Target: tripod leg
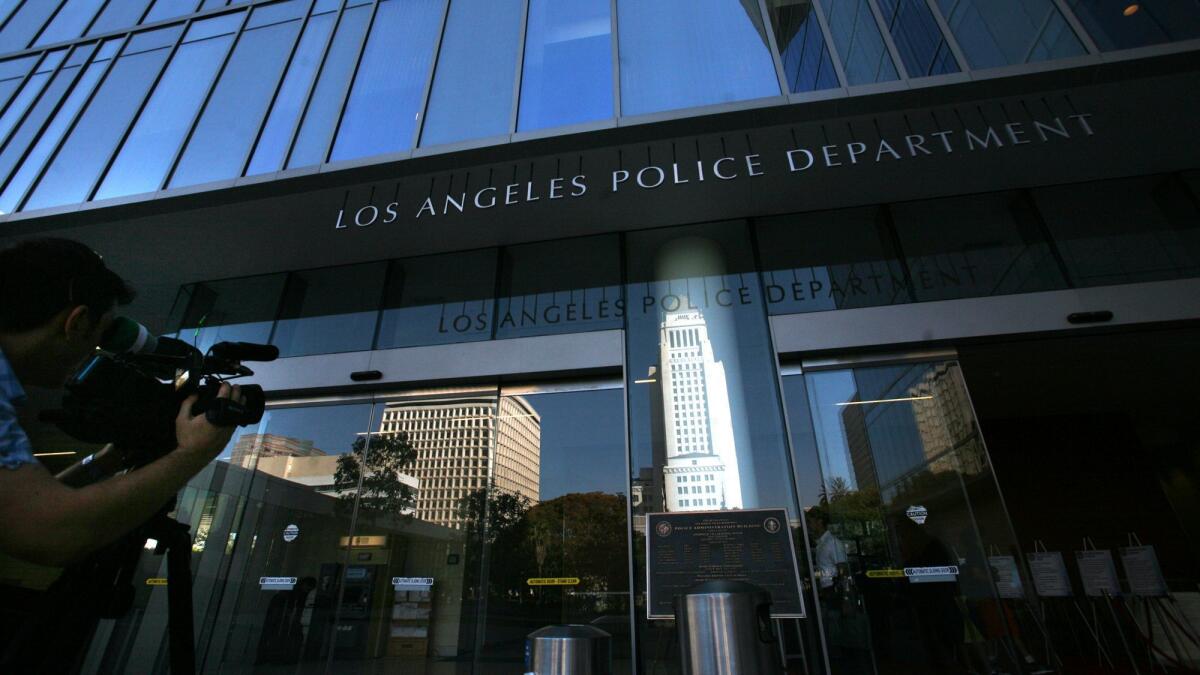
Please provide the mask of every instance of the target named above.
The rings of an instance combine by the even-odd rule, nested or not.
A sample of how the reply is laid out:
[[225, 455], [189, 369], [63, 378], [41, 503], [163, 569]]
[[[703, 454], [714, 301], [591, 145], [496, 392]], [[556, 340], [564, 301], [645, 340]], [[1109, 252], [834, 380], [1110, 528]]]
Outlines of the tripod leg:
[[169, 652], [172, 675], [193, 675], [195, 671], [194, 629], [192, 607], [192, 583], [190, 571], [191, 539], [187, 527], [174, 528], [167, 553], [168, 573], [168, 622]]

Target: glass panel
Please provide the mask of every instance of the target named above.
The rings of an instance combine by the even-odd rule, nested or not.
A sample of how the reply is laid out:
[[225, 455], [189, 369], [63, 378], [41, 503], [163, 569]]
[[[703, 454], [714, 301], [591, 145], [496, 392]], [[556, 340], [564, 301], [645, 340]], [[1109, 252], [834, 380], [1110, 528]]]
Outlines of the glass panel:
[[818, 502], [805, 512], [832, 672], [1038, 672], [1034, 658], [1016, 636], [1018, 618], [1032, 620], [1021, 595], [1001, 601], [996, 592], [990, 566], [1006, 562], [1018, 579], [1020, 556], [957, 363], [936, 362], [805, 373], [810, 416], [824, 481]]
[[[962, 345], [961, 362], [1014, 526], [1028, 555], [1035, 549], [1061, 554], [1069, 575], [1068, 591], [1076, 597], [1044, 600], [1045, 630], [1028, 629], [1024, 635], [1036, 653], [1046, 654], [1039, 637], [1047, 632], [1061, 673], [1131, 673], [1143, 666], [1193, 654], [1182, 635], [1200, 631], [1200, 616], [1184, 608], [1194, 605], [1200, 566], [1200, 473], [1194, 438], [1195, 373], [1200, 371], [1200, 332], [1194, 327], [1135, 331]], [[1080, 549], [1096, 548], [1089, 556], [1113, 563], [1120, 598], [1087, 597], [1089, 585], [1077, 561]], [[1057, 606], [1079, 603], [1100, 640], [1081, 632], [1080, 613], [1055, 612]], [[1098, 641], [1110, 661], [1098, 662]], [[1125, 548], [1140, 543], [1144, 548], [1136, 552]]]
[[[306, 672], [322, 672], [331, 651], [338, 653], [346, 637], [334, 628], [339, 605], [344, 613], [357, 601], [360, 588], [352, 570], [351, 523], [359, 486], [355, 460], [367, 452], [365, 431], [371, 428], [371, 404], [356, 404], [269, 410], [260, 424], [240, 429], [216, 467], [230, 477], [251, 483], [222, 603], [231, 609], [208, 653], [225, 670], [260, 673], [278, 673], [282, 664], [306, 664]], [[260, 583], [263, 577], [296, 577], [295, 585], [271, 588]]]
[[61, 64], [68, 50], [61, 49], [48, 53], [31, 76], [29, 76], [21, 90], [12, 103], [0, 118], [0, 141], [4, 140], [38, 98], [44, 88], [50, 81], [53, 70]]
[[25, 2], [9, 19], [7, 23], [0, 32], [0, 45], [4, 45], [3, 51], [17, 51], [27, 48], [34, 37], [43, 27], [57, 8], [58, 1], [44, 1]]
[[344, 93], [355, 67], [363, 37], [371, 14], [371, 7], [366, 5], [344, 10], [332, 43], [325, 58], [318, 81], [310, 99], [290, 157], [287, 164], [288, 168], [324, 163], [325, 155], [343, 101]]
[[[37, 173], [63, 137], [69, 125], [81, 108], [99, 81], [103, 72], [108, 66], [111, 56], [104, 54], [115, 41], [108, 41], [97, 55], [98, 60], [88, 65], [68, 96], [44, 130], [36, 143], [22, 161], [0, 195], [0, 212], [11, 212], [31, 185]], [[4, 175], [9, 167], [5, 166], [0, 169], [0, 176]]]
[[757, 239], [769, 314], [785, 314], [913, 302], [905, 267], [900, 260], [882, 207], [867, 207], [766, 218], [758, 221]]
[[409, 149], [412, 145], [426, 83], [432, 63], [434, 46], [443, 14], [444, 0], [420, 0], [416, 2], [389, 0], [380, 3], [339, 130], [331, 158], [336, 161]]
[[1196, 202], [1180, 179], [1174, 176], [1158, 176], [1035, 189], [1033, 194], [1069, 275], [1075, 285], [1088, 286], [1139, 282], [1200, 276], [1200, 215]]
[[[363, 658], [384, 661], [378, 672], [431, 672], [468, 675], [475, 650], [478, 614], [483, 593], [483, 540], [486, 535], [482, 509], [489, 477], [514, 461], [528, 457], [529, 447], [524, 438], [515, 444], [499, 436], [496, 425], [497, 400], [493, 389], [440, 396], [399, 398], [377, 406], [371, 454], [340, 469], [345, 475], [357, 477], [364, 465], [370, 472], [364, 480], [340, 615], [332, 672], [375, 671], [375, 664], [363, 666]], [[509, 523], [512, 512], [493, 509], [486, 522], [494, 526]]]
[[[237, 177], [266, 113], [285, 63], [299, 33], [301, 20], [295, 19], [282, 23], [277, 23], [248, 30], [241, 35], [170, 182], [171, 187], [189, 185]], [[260, 11], [255, 9], [252, 21]]]
[[179, 328], [179, 338], [189, 342], [205, 353], [215, 342], [234, 341], [265, 343], [269, 340], [272, 326], [277, 315], [286, 278], [286, 274], [274, 274], [238, 279], [198, 283], [184, 287], [178, 306], [186, 307], [181, 324], [169, 328]]
[[51, 78], [49, 83], [41, 93], [40, 97], [8, 139], [0, 154], [0, 186], [21, 157], [28, 146], [34, 139], [80, 72], [79, 66], [65, 66]]
[[71, 40], [80, 36], [96, 14], [105, 0], [67, 0], [62, 8], [37, 39], [33, 46], [40, 46], [62, 41]]
[[426, 146], [508, 133], [510, 125], [523, 4], [520, 0], [456, 0], [450, 6], [420, 145]]
[[[793, 529], [801, 528], [781, 410], [775, 359], [746, 226], [744, 222], [724, 222], [692, 227], [633, 232], [627, 235], [628, 311], [626, 343], [635, 553], [638, 628], [643, 659], [642, 673], [677, 668], [678, 654], [671, 622], [647, 621], [645, 601], [645, 519], [647, 513], [757, 508], [786, 508]], [[807, 636], [817, 628], [810, 620], [788, 620], [779, 625], [782, 633]], [[802, 543], [802, 533], [794, 532], [794, 542]], [[705, 476], [701, 481], [687, 481], [688, 476]]]
[[615, 234], [503, 248], [496, 335], [498, 339], [535, 335], [623, 328], [625, 303], [621, 287], [619, 241]]
[[1040, 226], [1037, 213], [1025, 195], [1016, 193], [993, 193], [981, 195], [891, 205], [895, 227], [911, 278], [913, 293], [918, 301], [936, 300], [1060, 289], [1066, 287], [1062, 272], [1055, 261]]
[[879, 6], [897, 49], [904, 62], [909, 77], [913, 78], [957, 72], [959, 68], [940, 29], [925, 0], [879, 0]]
[[246, 175], [275, 171], [280, 169], [292, 138], [292, 134], [305, 102], [309, 87], [315, 76], [336, 18], [332, 12], [313, 16], [309, 20], [293, 56], [253, 155]]
[[482, 249], [477, 251], [393, 260], [389, 272], [376, 348], [380, 349], [483, 340], [491, 338], [494, 289], [497, 254], [495, 249]]
[[32, 54], [26, 56], [0, 61], [0, 80], [6, 80], [14, 78], [18, 79], [25, 76], [38, 58], [38, 54]]
[[670, 0], [658, 2], [644, 2], [640, 0], [618, 0], [619, 44], [622, 115], [631, 115], [780, 95], [779, 85], [758, 4], [731, 0]]
[[302, 18], [308, 9], [309, 0], [284, 0], [286, 1], [256, 6], [251, 11], [251, 15], [246, 24], [246, 29], [257, 28], [296, 19]]
[[125, 28], [130, 28], [138, 24], [141, 17], [152, 0], [122, 0], [118, 2], [109, 2], [95, 22], [88, 31], [88, 35], [95, 35]]
[[192, 13], [197, 9], [198, 4], [197, 0], [155, 0], [154, 5], [145, 17], [142, 23], [150, 23]]
[[979, 69], [1054, 59], [1084, 54], [1085, 50], [1051, 0], [936, 0], [940, 8], [972, 68]]
[[372, 263], [290, 273], [279, 318], [271, 343], [279, 347], [281, 357], [371, 349], [374, 338], [387, 263]]
[[609, 0], [534, 0], [530, 3], [525, 45], [518, 126], [518, 132], [585, 122], [613, 117], [612, 84], [611, 18]]
[[[613, 635], [613, 673], [632, 673], [631, 649], [626, 460], [622, 389], [503, 396], [500, 400], [498, 438], [488, 506], [492, 513], [487, 540], [489, 546], [487, 598], [483, 652], [489, 663], [506, 664], [509, 672], [520, 672], [524, 661], [524, 637], [540, 627], [555, 624], [591, 624]], [[577, 586], [529, 586], [529, 578], [570, 577], [579, 579]]]
[[[93, 185], [140, 106], [143, 98], [166, 61], [170, 49], [160, 47], [147, 51], [123, 54], [117, 61], [33, 192], [24, 208], [33, 209], [84, 201]], [[178, 30], [169, 28], [151, 32], [146, 39], [159, 36], [168, 37], [178, 34]], [[127, 48], [133, 47], [132, 39]]]
[[839, 87], [838, 78], [811, 0], [768, 0], [771, 19], [789, 87], [791, 92], [804, 92]]
[[228, 34], [184, 43], [176, 52], [95, 195], [95, 200], [158, 190], [162, 184], [178, 149], [208, 91], [210, 85], [225, 58], [234, 36]]
[[867, 0], [825, 0], [822, 6], [825, 10], [832, 40], [841, 58], [848, 86], [861, 85], [898, 79], [898, 74], [887, 49]]
[[1200, 11], [1195, 2], [1180, 2], [1172, 0], [1153, 0], [1137, 2], [1108, 2], [1101, 0], [1068, 0], [1068, 5], [1075, 14], [1101, 50], [1107, 51], [1196, 38], [1200, 36]]
[[0, 0], [0, 23], [2, 23], [6, 20], [22, 1], [23, 0]]

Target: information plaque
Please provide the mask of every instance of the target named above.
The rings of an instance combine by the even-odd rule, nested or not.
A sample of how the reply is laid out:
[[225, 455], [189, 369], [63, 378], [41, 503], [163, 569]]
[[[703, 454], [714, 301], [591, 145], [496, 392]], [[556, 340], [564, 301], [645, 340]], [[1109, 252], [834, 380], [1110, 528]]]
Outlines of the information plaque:
[[657, 513], [647, 515], [647, 575], [648, 597], [647, 614], [649, 619], [670, 619], [674, 617], [673, 598], [700, 583], [715, 580], [743, 581], [764, 589], [772, 595], [772, 618], [804, 618], [805, 612], [791, 530], [785, 509], [761, 509], [699, 512]]

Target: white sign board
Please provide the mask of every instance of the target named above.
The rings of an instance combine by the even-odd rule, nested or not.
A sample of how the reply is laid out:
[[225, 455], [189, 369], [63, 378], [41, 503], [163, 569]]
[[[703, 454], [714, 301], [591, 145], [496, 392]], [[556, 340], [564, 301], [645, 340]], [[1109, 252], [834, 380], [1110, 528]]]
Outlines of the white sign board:
[[1086, 550], [1076, 551], [1076, 559], [1081, 579], [1087, 596], [1094, 597], [1101, 597], [1105, 596], [1116, 597], [1121, 594], [1120, 587], [1116, 572], [1115, 564], [1110, 551], [1106, 550]]
[[259, 579], [261, 590], [292, 590], [299, 579], [295, 577], [270, 577], [264, 576]]
[[999, 597], [1007, 599], [1021, 599], [1024, 595], [1023, 585], [1014, 556], [989, 556], [988, 562]]
[[1033, 583], [1038, 595], [1042, 597], [1070, 597], [1072, 593], [1070, 582], [1062, 556], [1060, 552], [1030, 552], [1028, 556], [1030, 569], [1033, 579]]
[[1134, 595], [1146, 597], [1163, 597], [1168, 595], [1168, 589], [1152, 545], [1126, 547], [1119, 549], [1121, 560], [1130, 586], [1130, 590]]

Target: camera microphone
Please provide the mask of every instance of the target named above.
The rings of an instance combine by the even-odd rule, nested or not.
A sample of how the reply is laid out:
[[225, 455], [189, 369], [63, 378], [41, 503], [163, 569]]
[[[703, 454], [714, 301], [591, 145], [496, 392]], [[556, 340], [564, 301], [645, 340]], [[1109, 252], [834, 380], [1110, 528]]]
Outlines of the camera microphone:
[[131, 319], [117, 316], [101, 338], [99, 345], [100, 349], [113, 354], [154, 354], [158, 347], [158, 339], [143, 325]]
[[279, 357], [279, 351], [278, 346], [243, 342], [221, 342], [212, 346], [210, 350], [213, 356], [219, 359], [232, 362], [251, 361], [272, 361]]

